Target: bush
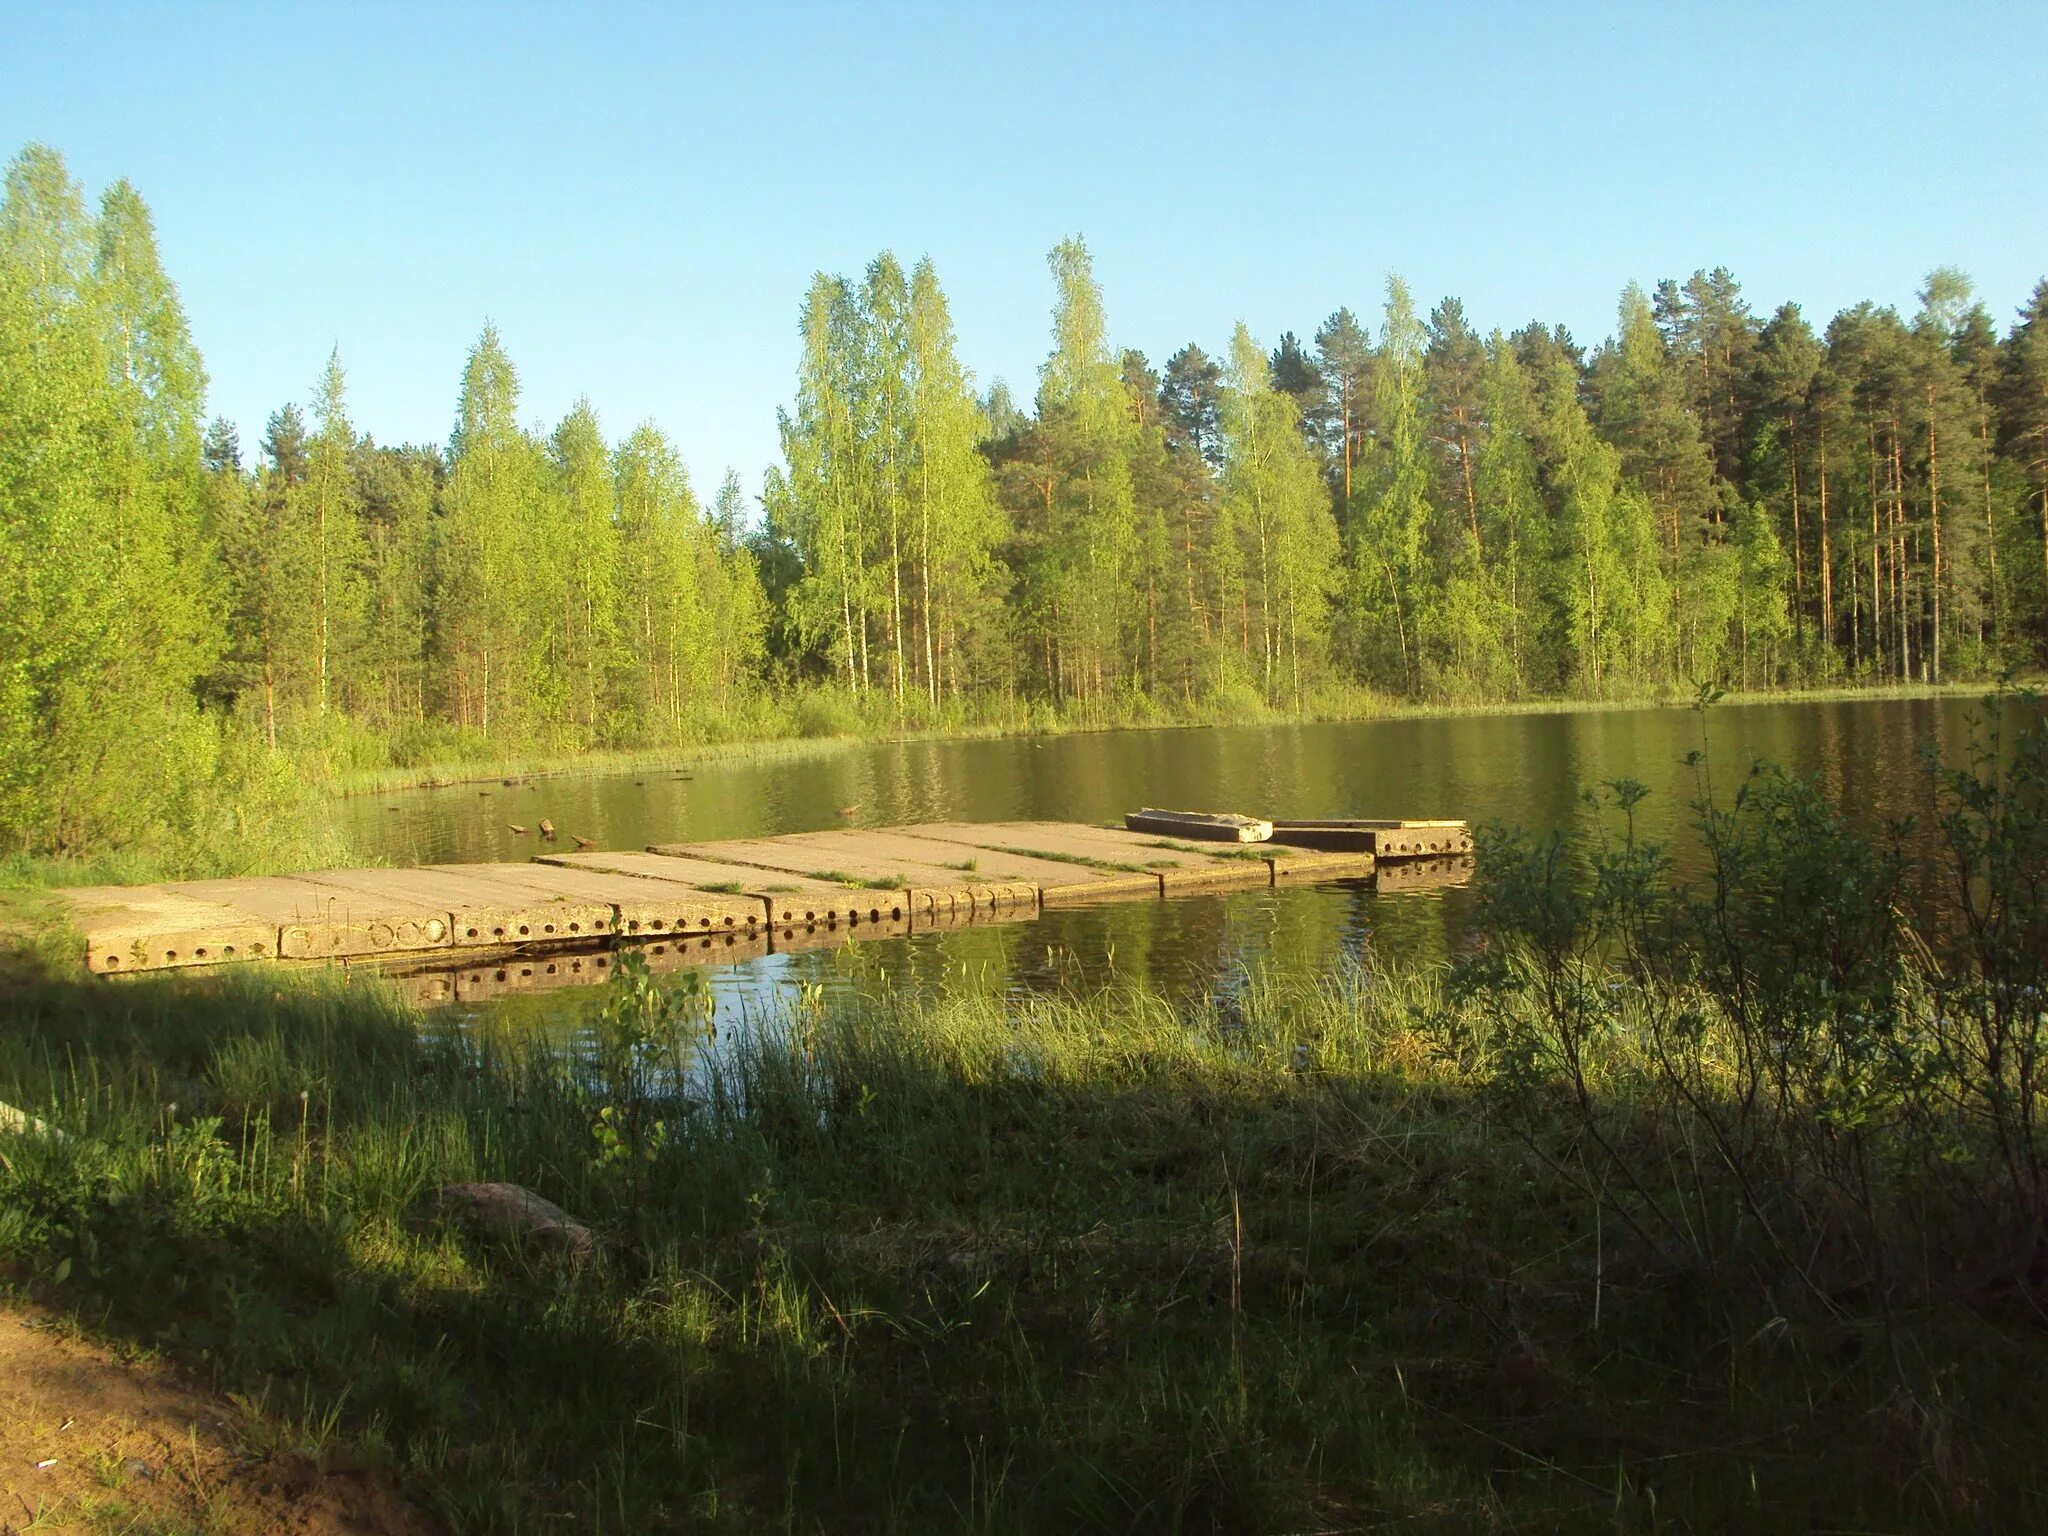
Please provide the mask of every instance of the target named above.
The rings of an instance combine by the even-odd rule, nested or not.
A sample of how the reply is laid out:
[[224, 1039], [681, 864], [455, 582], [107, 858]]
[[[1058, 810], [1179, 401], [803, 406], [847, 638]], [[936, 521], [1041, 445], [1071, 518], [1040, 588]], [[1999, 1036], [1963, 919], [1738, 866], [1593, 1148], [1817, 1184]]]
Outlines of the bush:
[[[1439, 1049], [1520, 1119], [1536, 1141], [1674, 1269], [1709, 1279], [1740, 1267], [1765, 1288], [1802, 1287], [1829, 1302], [1877, 1285], [1887, 1305], [1921, 1302], [1929, 1285], [2040, 1296], [2043, 1219], [2048, 1216], [2048, 1059], [2048, 725], [2031, 693], [1988, 699], [1967, 764], [1949, 770], [1930, 760], [1947, 859], [1916, 917], [1899, 832], [1872, 842], [1853, 831], [1818, 787], [1755, 764], [1724, 808], [1715, 797], [1707, 753], [1695, 753], [1697, 823], [1709, 869], [1699, 890], [1675, 884], [1663, 849], [1637, 838], [1632, 813], [1646, 791], [1617, 781], [1600, 797], [1619, 827], [1587, 841], [1487, 831], [1479, 854], [1482, 949], [1459, 966], [1453, 1007], [1438, 1020]], [[1560, 1139], [1543, 1127], [1562, 1090], [1574, 1128]]]
[[807, 739], [855, 735], [861, 731], [861, 715], [856, 701], [837, 689], [807, 689], [795, 697], [791, 712], [796, 734]]

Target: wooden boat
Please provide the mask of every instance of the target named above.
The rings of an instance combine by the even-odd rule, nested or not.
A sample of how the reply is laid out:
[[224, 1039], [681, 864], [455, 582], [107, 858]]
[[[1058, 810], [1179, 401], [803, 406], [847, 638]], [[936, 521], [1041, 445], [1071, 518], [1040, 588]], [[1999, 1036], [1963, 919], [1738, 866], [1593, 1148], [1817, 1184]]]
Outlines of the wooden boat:
[[1202, 813], [1146, 808], [1126, 815], [1125, 824], [1128, 830], [1190, 840], [1247, 843], [1270, 841], [1273, 833], [1273, 822], [1232, 813]]

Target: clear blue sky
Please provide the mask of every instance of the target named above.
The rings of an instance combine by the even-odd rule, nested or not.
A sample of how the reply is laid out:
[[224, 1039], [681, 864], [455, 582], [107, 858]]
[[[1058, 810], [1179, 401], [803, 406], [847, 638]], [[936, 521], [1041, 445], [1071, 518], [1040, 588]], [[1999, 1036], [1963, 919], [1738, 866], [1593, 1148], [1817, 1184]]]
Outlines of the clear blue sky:
[[2048, 5], [1382, 6], [719, 6], [111, 7], [0, 0], [8, 65], [0, 98], [0, 155], [36, 138], [58, 147], [91, 191], [126, 173], [149, 200], [212, 378], [210, 408], [237, 421], [249, 451], [277, 404], [307, 398], [330, 345], [342, 349], [357, 425], [385, 441], [447, 439], [463, 357], [486, 316], [498, 321], [522, 375], [526, 416], [550, 423], [587, 392], [614, 438], [651, 416], [679, 442], [702, 494], [734, 465], [752, 493], [776, 451], [774, 412], [791, 394], [798, 301], [813, 270], [855, 272], [880, 248], [933, 257], [952, 302], [964, 358], [983, 385], [1000, 374], [1027, 400], [1048, 341], [1048, 247], [1078, 230], [1094, 249], [1115, 340], [1161, 360], [1187, 340], [1220, 350], [1240, 316], [1269, 344], [1289, 327], [1306, 337], [1340, 303], [1376, 320], [1386, 271], [1404, 273], [1425, 305], [1454, 292], [1482, 330], [1542, 317], [1590, 342], [1608, 333], [1621, 285], [1727, 264], [1760, 313], [1791, 297], [1817, 322], [1862, 297], [1909, 307], [1923, 273], [1941, 263], [1968, 270], [2003, 328], [2048, 264]]

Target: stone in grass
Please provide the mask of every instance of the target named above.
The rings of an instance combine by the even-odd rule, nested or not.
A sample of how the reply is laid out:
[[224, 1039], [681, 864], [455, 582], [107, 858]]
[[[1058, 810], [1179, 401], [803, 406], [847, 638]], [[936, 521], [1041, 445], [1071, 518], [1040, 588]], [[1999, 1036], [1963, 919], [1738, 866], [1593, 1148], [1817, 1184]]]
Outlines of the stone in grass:
[[441, 1187], [434, 1201], [441, 1214], [458, 1217], [478, 1233], [521, 1241], [536, 1248], [586, 1257], [597, 1249], [593, 1231], [553, 1203], [518, 1184], [498, 1183], [454, 1183]]

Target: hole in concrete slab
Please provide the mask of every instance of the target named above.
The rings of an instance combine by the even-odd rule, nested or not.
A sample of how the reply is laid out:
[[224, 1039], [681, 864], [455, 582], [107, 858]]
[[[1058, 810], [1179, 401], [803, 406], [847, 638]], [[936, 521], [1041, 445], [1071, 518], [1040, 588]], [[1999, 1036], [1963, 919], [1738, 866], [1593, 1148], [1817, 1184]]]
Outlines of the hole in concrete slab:
[[518, 931], [521, 936], [526, 936], [530, 933], [527, 925], [520, 925]]
[[469, 927], [466, 931], [466, 937], [474, 939], [478, 936], [479, 931], [474, 927]]
[[815, 922], [816, 916], [815, 911], [806, 911], [806, 922]]
[[892, 920], [900, 920], [902, 915], [901, 908], [891, 908], [891, 914]]
[[869, 917], [871, 921], [879, 921], [880, 917], [880, 913], [879, 909], [871, 909], [869, 913]]
[[235, 946], [229, 945], [224, 947], [224, 955], [229, 956], [233, 956], [236, 951]]
[[699, 919], [700, 927], [707, 928], [711, 926], [710, 918], [706, 916]]
[[554, 924], [545, 924], [542, 931], [547, 934], [552, 934], [555, 930]]
[[492, 929], [493, 936], [501, 938], [505, 936], [505, 930], [501, 927]]
[[206, 948], [202, 947], [195, 950], [195, 958], [203, 958], [207, 956], [209, 952]]
[[106, 958], [105, 962], [108, 969], [117, 969], [121, 963], [119, 956], [110, 954]]
[[567, 924], [569, 933], [576, 933], [580, 931], [580, 925], [576, 923]]
[[786, 910], [782, 915], [784, 923], [793, 922], [793, 917], [791, 912]]
[[637, 933], [641, 926], [638, 920], [630, 920], [627, 926], [629, 932]]
[[175, 961], [178, 957], [178, 953], [174, 950], [167, 950], [165, 954], [166, 961]]
[[729, 928], [735, 926], [735, 918], [728, 914], [724, 919], [725, 926]]

